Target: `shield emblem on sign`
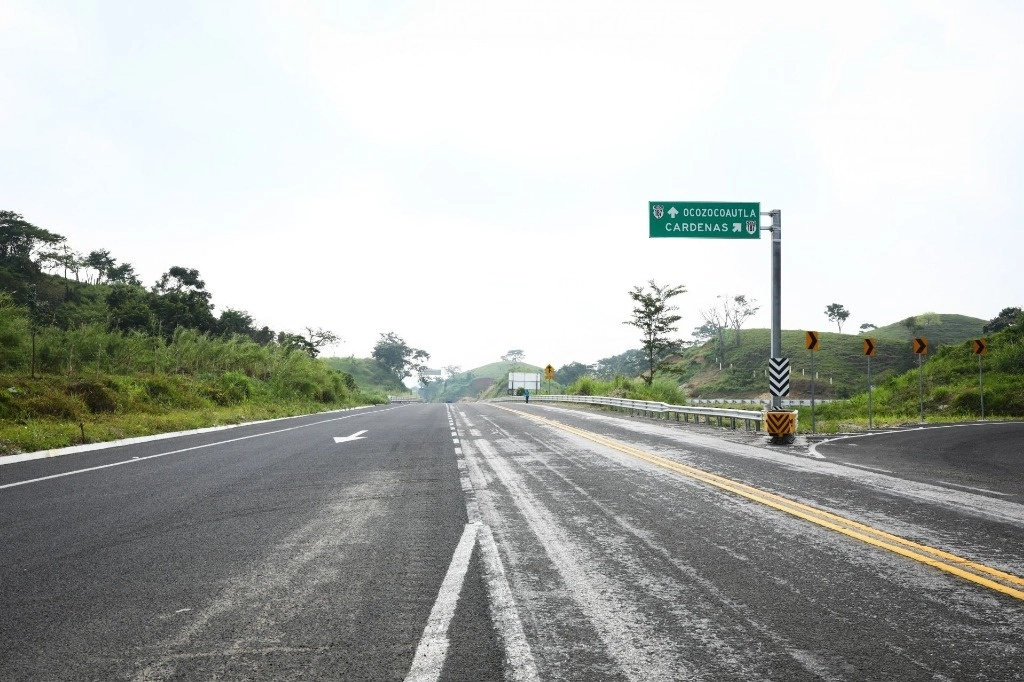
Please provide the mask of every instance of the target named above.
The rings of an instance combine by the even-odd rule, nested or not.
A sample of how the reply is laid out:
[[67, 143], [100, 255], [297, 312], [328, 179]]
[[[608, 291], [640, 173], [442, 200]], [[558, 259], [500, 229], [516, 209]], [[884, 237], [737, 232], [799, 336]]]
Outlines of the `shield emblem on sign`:
[[757, 221], [746, 221], [746, 231], [752, 235], [756, 233], [758, 229], [758, 225]]
[[663, 218], [664, 212], [664, 205], [655, 205], [653, 208], [653, 212], [654, 218], [659, 219]]

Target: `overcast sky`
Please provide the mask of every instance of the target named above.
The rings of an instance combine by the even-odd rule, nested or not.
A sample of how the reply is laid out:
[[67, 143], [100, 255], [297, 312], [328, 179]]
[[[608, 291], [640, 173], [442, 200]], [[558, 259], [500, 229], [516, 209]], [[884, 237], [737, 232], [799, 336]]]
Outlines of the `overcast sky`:
[[0, 0], [0, 206], [65, 237], [80, 253], [102, 248], [135, 267], [147, 287], [174, 264], [199, 269], [218, 309], [239, 308], [278, 331], [324, 326], [344, 338], [334, 354], [367, 357], [381, 332], [392, 331], [432, 354], [431, 366], [477, 367], [518, 348], [536, 365], [590, 362], [639, 346], [638, 330], [621, 323], [631, 315], [630, 288], [651, 281], [688, 288], [678, 299], [685, 338], [720, 294], [744, 294], [762, 305], [748, 327], [770, 325], [770, 240], [652, 239], [648, 237], [648, 200], [747, 201], [782, 210], [782, 320], [784, 328], [830, 330], [824, 308], [836, 301], [852, 312], [843, 330], [853, 333], [865, 322], [881, 325], [927, 311], [993, 318], [1003, 307], [1024, 305], [1024, 39], [1024, 2], [738, 2], [409, 0], [209, 1]]

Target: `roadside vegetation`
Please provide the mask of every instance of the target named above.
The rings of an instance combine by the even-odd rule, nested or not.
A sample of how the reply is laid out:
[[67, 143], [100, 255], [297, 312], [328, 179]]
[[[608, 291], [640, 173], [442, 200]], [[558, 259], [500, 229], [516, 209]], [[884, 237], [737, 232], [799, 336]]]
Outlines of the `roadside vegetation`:
[[130, 264], [120, 263], [104, 248], [81, 255], [61, 236], [36, 226], [11, 211], [0, 211], [0, 455], [76, 444], [301, 414], [386, 402], [386, 387], [402, 387], [404, 350], [413, 350], [419, 360], [429, 356], [422, 351], [377, 344], [390, 363], [379, 371], [389, 379], [362, 387], [352, 374], [332, 367], [317, 356], [340, 339], [331, 331], [312, 326], [297, 334], [257, 325], [248, 312], [227, 308], [214, 316], [211, 294], [197, 271], [179, 266], [170, 267], [151, 288], [143, 287]]

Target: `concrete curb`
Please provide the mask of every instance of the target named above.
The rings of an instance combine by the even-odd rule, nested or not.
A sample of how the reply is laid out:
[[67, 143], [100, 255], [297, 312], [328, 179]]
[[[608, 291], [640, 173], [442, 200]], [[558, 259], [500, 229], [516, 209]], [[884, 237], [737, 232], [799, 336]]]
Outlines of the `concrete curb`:
[[[177, 432], [170, 432], [146, 436], [135, 437], [111, 441], [92, 443], [55, 449], [44, 450], [5, 456], [0, 456], [0, 466], [8, 464], [93, 451], [135, 444], [232, 429], [244, 426], [275, 422], [283, 420], [312, 415], [296, 415], [289, 417], [285, 417], [226, 425], [216, 426]], [[369, 405], [311, 414], [333, 414], [372, 407], [374, 405]]]

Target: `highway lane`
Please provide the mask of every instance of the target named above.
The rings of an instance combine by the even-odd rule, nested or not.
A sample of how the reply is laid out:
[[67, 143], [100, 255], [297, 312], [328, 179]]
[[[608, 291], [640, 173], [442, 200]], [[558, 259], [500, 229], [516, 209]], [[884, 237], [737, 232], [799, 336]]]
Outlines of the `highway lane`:
[[[390, 406], [253, 425], [226, 431], [0, 467], [0, 613], [1, 679], [94, 679], [751, 680], [1024, 679], [1024, 600], [1012, 595], [1021, 585], [999, 578], [991, 588], [935, 566], [885, 548], [907, 548], [880, 534], [866, 537], [855, 521], [1017, 577], [1024, 575], [1024, 507], [1016, 500], [820, 459], [798, 449], [765, 447], [763, 437], [734, 443], [712, 428], [541, 405], [458, 404]], [[778, 504], [770, 493], [843, 516], [848, 525]], [[28, 483], [41, 477], [112, 464], [117, 466]], [[332, 438], [362, 432], [365, 438], [339, 443]]]
[[[0, 467], [6, 485], [94, 467], [107, 467], [0, 489], [0, 679], [267, 679], [402, 679], [408, 671], [443, 578], [467, 521], [450, 429], [443, 408], [385, 407], [308, 417]], [[479, 673], [478, 679], [500, 679], [501, 656], [494, 638], [478, 566], [468, 573], [460, 614], [466, 637], [454, 641], [449, 656]], [[361, 432], [364, 438], [336, 444], [332, 438]]]
[[[1024, 611], [1021, 600], [702, 483], [578, 436], [490, 405], [458, 405], [457, 421], [485, 522], [492, 525], [541, 679], [841, 679], [1019, 679], [1024, 673]], [[819, 507], [1016, 574], [1024, 576], [1024, 512], [1018, 505], [788, 454], [781, 450], [726, 442], [691, 427], [577, 410], [517, 404], [515, 411], [542, 416]]]

